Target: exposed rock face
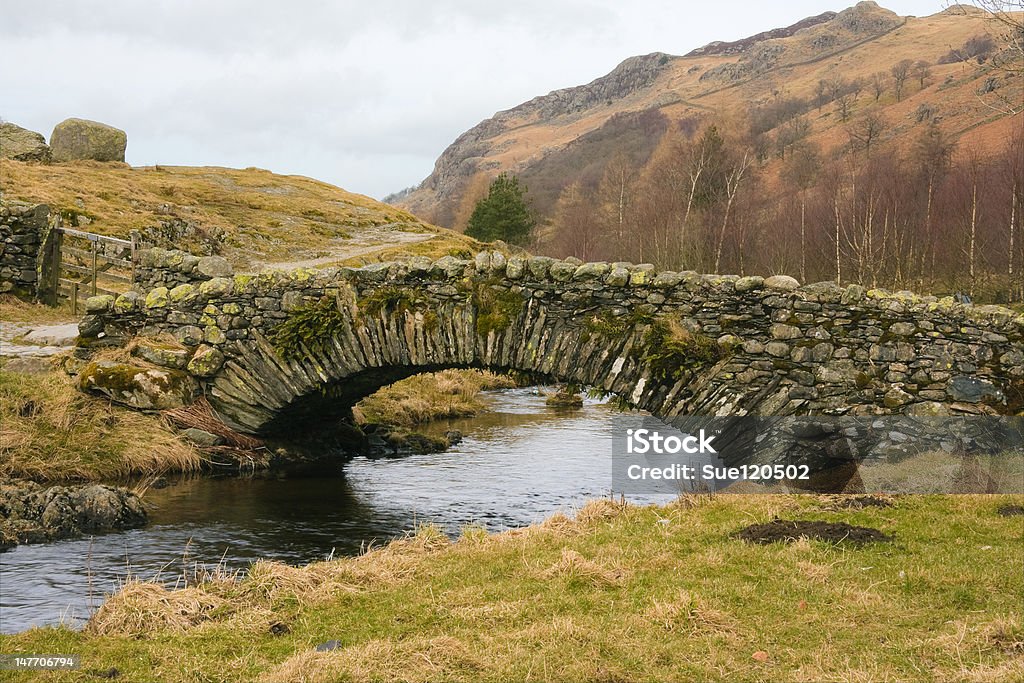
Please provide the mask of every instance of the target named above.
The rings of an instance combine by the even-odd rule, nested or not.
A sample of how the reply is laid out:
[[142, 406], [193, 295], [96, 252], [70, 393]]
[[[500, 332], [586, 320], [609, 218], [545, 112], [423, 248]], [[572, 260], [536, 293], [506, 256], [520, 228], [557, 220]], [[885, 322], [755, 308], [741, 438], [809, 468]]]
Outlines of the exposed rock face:
[[423, 188], [436, 191], [439, 198], [448, 198], [462, 180], [477, 171], [477, 161], [490, 150], [485, 141], [524, 121], [548, 120], [560, 116], [576, 114], [608, 101], [620, 99], [653, 83], [672, 57], [658, 52], [626, 59], [611, 72], [585, 85], [557, 90], [496, 114], [491, 118], [483, 121], [461, 135], [444, 151], [435, 164], [434, 171], [422, 184]]
[[162, 410], [178, 408], [191, 403], [197, 391], [196, 381], [188, 374], [174, 369], [156, 369], [104, 361], [89, 364], [80, 374], [80, 387], [84, 390], [103, 394], [116, 402], [141, 410]]
[[115, 161], [124, 162], [127, 137], [124, 131], [102, 123], [76, 118], [69, 118], [55, 126], [51, 138], [52, 157], [54, 161], [89, 160], [108, 162]]
[[735, 41], [715, 41], [689, 52], [684, 56], [689, 57], [721, 55], [732, 55], [741, 54], [757, 43], [765, 40], [789, 37], [798, 31], [822, 23], [829, 21], [835, 17], [837, 13], [829, 11], [813, 17], [806, 18], [787, 27], [774, 29], [756, 34], [747, 38]]
[[7, 158], [19, 161], [50, 162], [51, 157], [51, 149], [46, 143], [44, 136], [36, 132], [28, 130], [9, 122], [0, 123], [0, 158]]
[[719, 65], [703, 73], [699, 79], [731, 82], [750, 78], [776, 67], [811, 58], [819, 58], [840, 49], [848, 48], [866, 39], [881, 35], [901, 25], [902, 20], [899, 16], [869, 0], [865, 0], [838, 13], [826, 13], [781, 30], [782, 34], [777, 36], [769, 32], [727, 45], [728, 50], [720, 53], [713, 45], [703, 49], [711, 49], [711, 54], [739, 54], [740, 60]]
[[14, 480], [0, 484], [0, 549], [23, 543], [34, 543], [78, 536], [82, 534], [143, 527], [147, 521], [147, 514], [138, 496], [124, 488], [103, 485], [59, 486], [45, 487], [34, 482]]

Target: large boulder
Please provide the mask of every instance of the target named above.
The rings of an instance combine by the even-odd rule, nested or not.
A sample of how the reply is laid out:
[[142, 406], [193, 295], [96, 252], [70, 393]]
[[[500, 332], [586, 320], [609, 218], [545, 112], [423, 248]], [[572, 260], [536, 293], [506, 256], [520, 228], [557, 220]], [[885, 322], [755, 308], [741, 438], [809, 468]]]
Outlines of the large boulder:
[[149, 368], [107, 361], [92, 362], [81, 372], [79, 382], [82, 390], [103, 394], [116, 402], [141, 410], [164, 410], [178, 408], [192, 403], [198, 389], [197, 382], [187, 373], [179, 370]]
[[12, 123], [6, 122], [0, 124], [0, 158], [7, 158], [20, 161], [48, 162], [51, 158], [51, 149], [46, 143], [44, 136], [39, 133], [22, 128]]
[[107, 162], [112, 161], [124, 162], [127, 137], [124, 131], [102, 123], [82, 119], [70, 118], [56, 125], [51, 136], [50, 143], [53, 161], [90, 160]]

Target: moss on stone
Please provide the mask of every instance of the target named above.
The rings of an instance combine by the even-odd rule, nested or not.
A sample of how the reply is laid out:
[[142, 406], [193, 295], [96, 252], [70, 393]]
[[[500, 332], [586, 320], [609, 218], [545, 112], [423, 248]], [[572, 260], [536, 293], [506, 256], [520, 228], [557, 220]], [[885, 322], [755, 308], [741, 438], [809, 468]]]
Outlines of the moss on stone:
[[171, 302], [179, 303], [185, 300], [195, 293], [195, 287], [190, 284], [181, 284], [170, 290], [169, 294]]
[[169, 290], [165, 287], [157, 287], [149, 292], [146, 297], [145, 302], [146, 308], [163, 308], [168, 306], [169, 302]]
[[429, 306], [429, 301], [417, 291], [393, 286], [387, 286], [375, 290], [358, 301], [358, 307], [360, 311], [372, 316], [393, 312], [402, 314], [407, 313], [424, 312]]
[[611, 339], [618, 339], [640, 326], [649, 324], [655, 319], [651, 314], [635, 309], [617, 316], [610, 310], [606, 309], [585, 318], [584, 324], [586, 340], [592, 334]]
[[509, 290], [500, 288], [489, 282], [483, 282], [476, 285], [473, 290], [472, 298], [476, 311], [476, 333], [480, 336], [486, 336], [493, 332], [504, 332], [520, 314], [524, 306], [524, 301], [519, 293]]
[[339, 308], [336, 299], [323, 296], [320, 300], [297, 308], [271, 333], [271, 340], [275, 348], [282, 357], [290, 359], [302, 358], [305, 354], [304, 348], [315, 352], [324, 348], [327, 341], [335, 336], [347, 323], [346, 317]]

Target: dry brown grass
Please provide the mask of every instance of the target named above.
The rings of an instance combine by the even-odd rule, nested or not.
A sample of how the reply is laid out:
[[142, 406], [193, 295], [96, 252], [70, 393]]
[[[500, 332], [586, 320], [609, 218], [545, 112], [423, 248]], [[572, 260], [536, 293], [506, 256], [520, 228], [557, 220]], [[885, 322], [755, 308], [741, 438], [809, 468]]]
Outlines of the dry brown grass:
[[623, 582], [624, 572], [621, 568], [608, 567], [601, 563], [589, 560], [575, 550], [568, 548], [563, 548], [560, 559], [542, 571], [539, 576], [545, 579], [561, 579], [571, 582], [585, 583], [597, 588], [617, 586]]
[[58, 307], [51, 307], [43, 304], [25, 301], [10, 294], [0, 294], [0, 323], [31, 323], [40, 325], [62, 323], [74, 319], [69, 303], [65, 301]]
[[39, 375], [8, 373], [0, 370], [0, 476], [26, 478], [43, 481], [83, 480], [197, 471], [202, 465], [202, 456], [173, 433], [160, 417], [132, 411], [82, 394], [63, 373], [55, 372]]
[[170, 590], [156, 583], [129, 578], [119, 591], [105, 601], [88, 622], [86, 630], [95, 635], [118, 634], [140, 637], [158, 631], [183, 632], [211, 619], [216, 610], [223, 610], [229, 602], [206, 586]]
[[390, 682], [415, 682], [445, 680], [447, 672], [454, 670], [467, 672], [483, 668], [483, 662], [459, 639], [449, 636], [415, 636], [404, 640], [382, 638], [328, 652], [307, 651], [296, 654], [259, 678], [262, 683], [323, 683], [343, 680], [357, 682], [385, 681]]
[[643, 616], [648, 622], [652, 622], [666, 631], [729, 633], [735, 628], [734, 619], [724, 612], [710, 607], [703, 598], [689, 591], [680, 590], [676, 595], [666, 600], [654, 599], [650, 607], [645, 611]]
[[382, 389], [357, 403], [357, 415], [363, 421], [410, 427], [434, 420], [470, 416], [475, 414], [484, 406], [478, 395], [485, 390], [516, 386], [512, 378], [487, 371], [449, 369], [440, 372], [417, 375], [400, 381]]
[[133, 168], [123, 164], [107, 164], [85, 161], [43, 165], [4, 160], [3, 190], [8, 199], [47, 203], [54, 210], [67, 210], [86, 216], [91, 222], [83, 229], [126, 238], [131, 230], [156, 226], [174, 216], [192, 222], [208, 234], [223, 233], [224, 254], [237, 265], [244, 266], [255, 261], [293, 260], [343, 252], [347, 240], [376, 229], [380, 248], [388, 249], [387, 229], [437, 234], [427, 249], [465, 248], [467, 239], [429, 225], [405, 211], [303, 176], [278, 175], [258, 168], [241, 169], [163, 166]]

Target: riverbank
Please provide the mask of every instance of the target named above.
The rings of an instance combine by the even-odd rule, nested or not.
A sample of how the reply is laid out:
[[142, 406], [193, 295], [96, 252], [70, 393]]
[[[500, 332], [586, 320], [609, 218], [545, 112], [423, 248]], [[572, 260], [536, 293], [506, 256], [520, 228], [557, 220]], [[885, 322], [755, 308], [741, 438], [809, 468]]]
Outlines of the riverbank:
[[[1024, 677], [1024, 588], [1020, 580], [1022, 526], [1011, 506], [1024, 504], [1022, 496], [904, 496], [879, 505], [848, 506], [834, 496], [718, 496], [687, 497], [669, 506], [640, 508], [601, 500], [584, 506], [572, 520], [559, 514], [538, 525], [494, 535], [468, 527], [454, 543], [433, 527], [357, 557], [317, 563], [301, 568], [259, 561], [242, 580], [214, 573], [184, 590], [170, 591], [153, 584], [130, 582], [95, 614], [84, 631], [47, 627], [0, 639], [2, 652], [81, 654], [84, 672], [137, 680], [323, 681], [422, 680], [726, 680], [743, 681], [903, 680], [1007, 681]], [[777, 518], [849, 523], [877, 530], [891, 538], [885, 542], [858, 544], [800, 540], [762, 545], [737, 538], [740, 529]], [[52, 673], [47, 680], [79, 680], [82, 673]], [[31, 674], [17, 674], [11, 680], [32, 680]]]

